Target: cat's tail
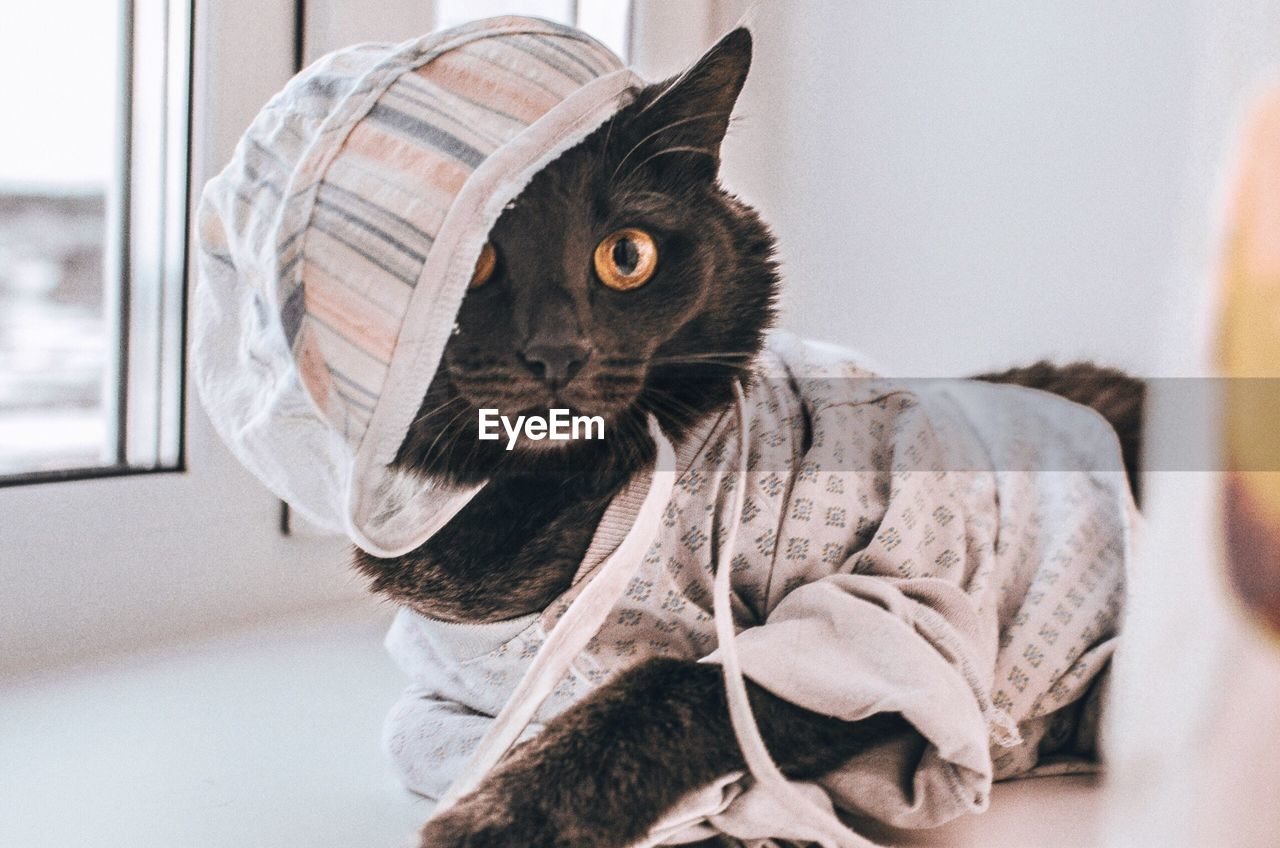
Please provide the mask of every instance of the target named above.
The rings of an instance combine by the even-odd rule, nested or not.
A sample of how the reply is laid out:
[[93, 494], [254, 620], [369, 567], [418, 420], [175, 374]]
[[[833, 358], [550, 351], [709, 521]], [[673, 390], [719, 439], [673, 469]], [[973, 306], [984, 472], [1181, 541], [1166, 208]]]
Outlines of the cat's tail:
[[974, 379], [990, 382], [1017, 385], [1043, 390], [1092, 408], [1103, 416], [1114, 428], [1119, 438], [1123, 460], [1130, 486], [1136, 502], [1140, 494], [1139, 474], [1143, 432], [1143, 413], [1146, 395], [1146, 383], [1119, 370], [1084, 362], [1056, 365], [1047, 361], [1041, 361], [1029, 366], [1014, 368], [1001, 372], [976, 375]]

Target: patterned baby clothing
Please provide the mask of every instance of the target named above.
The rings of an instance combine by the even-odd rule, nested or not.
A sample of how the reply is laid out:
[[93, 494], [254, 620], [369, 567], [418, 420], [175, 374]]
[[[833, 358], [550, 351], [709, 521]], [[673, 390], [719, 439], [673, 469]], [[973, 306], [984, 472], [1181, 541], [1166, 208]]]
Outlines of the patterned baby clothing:
[[[1136, 519], [1113, 429], [1092, 410], [1035, 390], [965, 381], [912, 381], [880, 378], [845, 351], [772, 334], [747, 387], [750, 448], [746, 481], [736, 480], [737, 423], [731, 410], [706, 422], [677, 446], [677, 481], [660, 529], [624, 596], [536, 718], [543, 723], [622, 669], [656, 656], [715, 662], [712, 582], [718, 544], [725, 535], [735, 486], [748, 486], [731, 562], [737, 648], [746, 677], [795, 704], [852, 722], [885, 711], [902, 713], [914, 732], [886, 740], [818, 781], [840, 811], [901, 827], [928, 827], [985, 807], [992, 781], [1090, 759], [1093, 752], [1093, 716], [1114, 646]], [[389, 652], [413, 681], [386, 721], [385, 743], [409, 788], [438, 798], [459, 771], [565, 609], [625, 534], [648, 484], [643, 475], [615, 498], [600, 524], [572, 588], [540, 614], [497, 624], [471, 625], [433, 621], [405, 608], [386, 637]], [[715, 819], [730, 833], [736, 813], [747, 821], [750, 791]]]

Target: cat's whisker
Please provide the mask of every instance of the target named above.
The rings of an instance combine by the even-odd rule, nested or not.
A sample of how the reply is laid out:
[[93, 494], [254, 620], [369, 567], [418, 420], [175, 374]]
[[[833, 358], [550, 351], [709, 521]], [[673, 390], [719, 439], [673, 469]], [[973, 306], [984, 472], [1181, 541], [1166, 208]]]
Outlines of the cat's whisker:
[[638, 111], [637, 115], [642, 115], [660, 103], [672, 92], [679, 88], [681, 84], [695, 71], [700, 68], [719, 52], [725, 49], [722, 43], [718, 43], [709, 50], [696, 65], [691, 66], [672, 79], [651, 101]]
[[678, 418], [685, 424], [691, 424], [703, 415], [705, 411], [697, 409], [666, 391], [654, 388], [647, 391], [641, 402], [651, 407], [654, 412], [665, 412], [673, 417]]
[[615, 113], [608, 119], [604, 141], [600, 148], [600, 158], [602, 159], [607, 155], [613, 127], [617, 119], [619, 113]]
[[725, 116], [727, 112], [719, 111], [687, 117], [670, 122], [645, 136], [633, 145], [623, 157], [615, 168], [608, 183], [613, 184], [619, 172], [632, 155], [651, 139], [668, 130], [686, 124]]
[[708, 361], [721, 361], [748, 364], [751, 360], [753, 355], [745, 353], [741, 354], [718, 352], [708, 352], [704, 353], [695, 353], [677, 356], [657, 357], [650, 360], [650, 364], [671, 364], [694, 363]]
[[711, 356], [740, 357], [751, 358], [758, 354], [756, 350], [707, 350], [705, 351], [698, 351], [676, 354], [657, 355], [650, 357], [649, 361], [660, 359], [676, 357], [694, 357]]
[[686, 408], [677, 402], [670, 399], [654, 399], [650, 406], [651, 411], [656, 414], [664, 414], [670, 418], [672, 422], [687, 427], [697, 420], [698, 415], [696, 411]]
[[445, 409], [455, 402], [464, 400], [460, 395], [454, 395], [443, 403], [438, 405], [428, 412], [419, 416], [412, 421], [409, 426], [411, 428], [422, 422], [427, 420]]
[[648, 435], [647, 428], [642, 428], [640, 424], [636, 419], [628, 417], [620, 420], [620, 427], [614, 428], [618, 438], [615, 449], [623, 458], [627, 465], [635, 464], [643, 454], [644, 438]]
[[669, 194], [653, 190], [646, 190], [638, 191], [631, 189], [627, 189], [625, 194], [621, 195], [625, 203], [639, 206], [642, 201], [648, 201], [657, 206], [677, 206], [681, 203], [678, 198], [674, 198]]
[[454, 423], [465, 414], [471, 410], [469, 405], [459, 411], [444, 424], [424, 453], [424, 456], [431, 456], [432, 452], [442, 436], [449, 432]]
[[685, 146], [682, 145], [669, 147], [648, 156], [628, 172], [628, 176], [632, 173], [639, 171], [643, 166], [654, 159], [664, 155], [683, 152], [703, 155], [712, 158], [713, 160], [718, 158], [718, 152], [710, 149], [691, 146]]
[[651, 363], [651, 370], [666, 369], [681, 366], [692, 368], [719, 369], [723, 370], [744, 371], [750, 367], [750, 359], [743, 359], [706, 357], [695, 359], [675, 359], [658, 361]]

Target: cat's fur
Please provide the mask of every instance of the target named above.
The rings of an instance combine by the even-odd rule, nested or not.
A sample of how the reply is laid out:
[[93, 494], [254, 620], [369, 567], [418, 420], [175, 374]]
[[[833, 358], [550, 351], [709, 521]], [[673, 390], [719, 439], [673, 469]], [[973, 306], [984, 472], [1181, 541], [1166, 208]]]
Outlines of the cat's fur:
[[979, 380], [1025, 386], [1053, 393], [1096, 410], [1111, 424], [1119, 439], [1123, 463], [1135, 500], [1140, 500], [1140, 476], [1137, 472], [1142, 450], [1143, 412], [1146, 395], [1145, 383], [1117, 369], [1098, 366], [1090, 363], [1075, 363], [1059, 366], [1045, 360], [1031, 365], [975, 376]]
[[[461, 621], [496, 621], [543, 609], [568, 587], [609, 500], [654, 456], [643, 422], [652, 413], [675, 439], [731, 399], [732, 381], [746, 370], [772, 320], [777, 283], [772, 236], [754, 212], [717, 183], [720, 145], [750, 63], [751, 36], [738, 29], [682, 77], [641, 90], [632, 105], [537, 175], [491, 231], [499, 256], [496, 277], [467, 296], [443, 362], [397, 460], [400, 464], [450, 481], [488, 481], [481, 494], [418, 550], [391, 560], [357, 553], [356, 564], [377, 591], [428, 616]], [[653, 658], [618, 676], [557, 718], [488, 777], [478, 791], [423, 829], [423, 846], [621, 847], [641, 836], [680, 796], [744, 765], [728, 719], [718, 666]], [[907, 729], [900, 715], [884, 714], [853, 724], [813, 714], [751, 684], [751, 698], [764, 738], [785, 774], [815, 777], [842, 764], [872, 741]], [[1043, 364], [983, 378], [1036, 386], [1094, 406], [1112, 421], [1125, 444], [1126, 463], [1136, 459], [1142, 387], [1122, 374], [1081, 364], [1062, 369]], [[479, 406], [514, 414], [556, 405], [607, 418], [608, 440], [520, 445], [515, 451], [476, 438]], [[656, 235], [661, 257], [656, 278], [637, 291], [608, 291], [592, 276], [591, 253], [599, 239], [622, 226], [639, 226]], [[549, 347], [579, 363], [578, 373], [568, 384], [553, 388], [529, 352]]]

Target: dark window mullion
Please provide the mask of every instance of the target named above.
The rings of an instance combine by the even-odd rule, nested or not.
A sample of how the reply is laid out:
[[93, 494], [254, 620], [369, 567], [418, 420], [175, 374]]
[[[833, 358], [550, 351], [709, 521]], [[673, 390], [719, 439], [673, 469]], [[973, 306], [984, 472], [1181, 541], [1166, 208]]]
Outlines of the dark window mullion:
[[107, 316], [115, 320], [116, 346], [114, 376], [114, 464], [121, 466], [127, 464], [129, 387], [128, 383], [129, 367], [131, 248], [130, 250], [133, 114], [132, 82], [134, 61], [134, 29], [133, 0], [120, 0], [120, 56], [118, 68], [118, 100], [119, 142], [115, 172], [114, 231], [108, 234], [117, 252], [114, 273], [115, 316]]
[[[307, 0], [295, 0], [294, 5], [293, 62], [293, 70], [295, 74], [301, 71], [305, 65], [306, 55], [306, 31], [307, 25], [306, 4]], [[291, 508], [287, 502], [279, 500], [278, 529], [282, 536], [292, 536], [292, 523]]]
[[[164, 39], [162, 58], [165, 80], [160, 90], [160, 109], [162, 132], [160, 147], [160, 160], [165, 170], [161, 181], [160, 206], [160, 222], [163, 229], [159, 235], [158, 262], [161, 272], [157, 278], [159, 289], [157, 302], [159, 308], [153, 316], [147, 316], [155, 322], [151, 329], [158, 337], [157, 354], [162, 358], [167, 355], [169, 346], [165, 342], [169, 311], [175, 307], [170, 301], [170, 277], [168, 225], [170, 210], [170, 197], [169, 172], [172, 114], [170, 110], [170, 88], [171, 60], [174, 47], [171, 37], [172, 2], [164, 2], [162, 15]], [[164, 418], [172, 412], [165, 405], [164, 383], [171, 364], [161, 361], [154, 370], [154, 378], [149, 390], [155, 394], [157, 414], [148, 424], [153, 432], [157, 460], [164, 444], [163, 432], [169, 424]]]
[[305, 66], [306, 50], [306, 25], [307, 21], [306, 10], [306, 0], [295, 0], [294, 7], [293, 61], [294, 74], [298, 72]]
[[191, 204], [196, 193], [192, 191], [193, 159], [193, 144], [195, 97], [194, 77], [196, 18], [195, 0], [190, 0], [186, 10], [187, 17], [184, 48], [184, 84], [182, 90], [184, 101], [181, 105], [184, 119], [182, 134], [183, 148], [181, 172], [182, 187], [180, 212], [182, 219], [180, 249], [180, 276], [177, 308], [179, 317], [177, 365], [180, 372], [176, 402], [177, 438], [176, 470], [186, 470], [186, 449], [188, 365], [188, 316], [190, 288], [194, 280], [190, 267], [192, 250], [191, 221]]

